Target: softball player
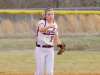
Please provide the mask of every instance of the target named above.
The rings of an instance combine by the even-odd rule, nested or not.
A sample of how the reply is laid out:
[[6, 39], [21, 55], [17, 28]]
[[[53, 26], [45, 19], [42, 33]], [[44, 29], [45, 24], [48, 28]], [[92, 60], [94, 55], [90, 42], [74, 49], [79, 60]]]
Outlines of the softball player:
[[60, 44], [61, 44], [61, 42], [58, 37], [58, 27], [55, 21], [54, 20], [54, 12], [52, 8], [47, 8], [44, 12], [43, 14], [44, 18], [40, 20], [39, 19], [38, 26], [36, 35], [37, 37], [36, 46], [35, 53], [35, 57], [37, 69], [37, 72], [33, 75], [44, 75], [44, 66], [46, 66], [46, 75], [53, 75], [54, 60], [54, 50], [53, 45], [54, 47], [53, 40], [57, 45]]

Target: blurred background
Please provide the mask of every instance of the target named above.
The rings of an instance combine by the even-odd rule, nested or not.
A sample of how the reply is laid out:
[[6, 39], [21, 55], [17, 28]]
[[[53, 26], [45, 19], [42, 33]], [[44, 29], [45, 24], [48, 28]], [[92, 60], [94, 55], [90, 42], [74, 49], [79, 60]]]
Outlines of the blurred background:
[[[0, 0], [0, 9], [5, 9], [3, 10], [9, 9], [13, 9], [11, 10], [18, 9], [28, 9], [33, 10], [40, 9], [44, 9], [48, 7], [51, 7], [57, 10], [76, 10], [74, 11], [81, 10], [100, 10], [100, 0]], [[92, 36], [96, 37], [100, 36], [100, 15], [93, 15], [89, 14], [85, 15], [79, 14], [74, 15], [70, 14], [65, 14], [67, 15], [55, 15], [55, 20], [57, 23], [59, 27], [59, 36], [62, 37], [81, 37], [85, 36], [87, 37]], [[35, 37], [36, 27], [37, 29], [37, 23], [42, 16], [41, 14], [11, 14], [7, 14], [3, 13], [5, 14], [0, 14], [0, 36], [1, 38], [16, 37]]]
[[18, 8], [16, 9], [20, 8], [24, 9], [23, 8], [25, 9], [26, 8], [45, 8], [49, 6], [49, 7], [56, 8], [65, 8], [74, 7], [72, 8], [79, 7], [99, 7], [100, 5], [100, 0], [0, 0], [0, 8], [5, 9], [10, 9], [8, 8], [13, 9]]
[[[95, 74], [96, 73], [100, 73], [100, 60], [97, 59], [100, 58], [100, 15], [98, 14], [67, 14], [65, 15], [55, 14], [55, 20], [58, 25], [59, 29], [59, 36], [62, 43], [63, 41], [66, 45], [66, 52], [65, 52], [60, 56], [55, 55], [55, 67], [54, 72], [58, 74], [61, 73], [71, 73], [69, 74], [77, 73], [75, 75], [83, 73], [93, 75], [89, 73], [93, 73], [95, 75]], [[37, 24], [39, 20], [42, 16], [41, 14], [18, 14], [14, 14], [0, 13], [0, 75], [12, 74], [21, 73], [35, 73], [36, 68], [34, 58], [35, 58], [33, 53], [35, 49], [36, 43], [36, 37], [35, 39], [36, 34]], [[23, 10], [37, 10], [44, 9], [48, 7], [52, 7], [55, 10], [72, 10], [76, 11], [81, 10], [87, 10], [96, 11], [96, 10], [100, 11], [100, 0], [0, 0], [0, 10], [9, 10], [7, 9], [14, 10], [18, 9]], [[56, 47], [56, 43], [54, 47], [54, 48], [56, 52], [54, 53], [58, 52], [59, 48]], [[98, 74], [96, 74], [96, 75], [100, 75]]]
[[[65, 42], [67, 46], [66, 50], [79, 50], [81, 51], [86, 50], [86, 51], [90, 50], [95, 51], [99, 51], [100, 49], [100, 15], [96, 14], [67, 14], [65, 15], [55, 14], [55, 20], [58, 25], [59, 29], [59, 36], [62, 42]], [[37, 24], [39, 20], [42, 16], [41, 14], [14, 14], [0, 13], [0, 50], [31, 50], [35, 49], [35, 41], [36, 39], [34, 38], [36, 35]], [[37, 10], [44, 9], [48, 7], [52, 7], [55, 10], [72, 10], [76, 11], [81, 10], [89, 10], [93, 11], [100, 10], [100, 0], [0, 0], [0, 9], [3, 10], [9, 10], [7, 9], [14, 10], [18, 9], [23, 10]], [[55, 50], [58, 50], [56, 47]], [[86, 38], [83, 38], [84, 37]]]

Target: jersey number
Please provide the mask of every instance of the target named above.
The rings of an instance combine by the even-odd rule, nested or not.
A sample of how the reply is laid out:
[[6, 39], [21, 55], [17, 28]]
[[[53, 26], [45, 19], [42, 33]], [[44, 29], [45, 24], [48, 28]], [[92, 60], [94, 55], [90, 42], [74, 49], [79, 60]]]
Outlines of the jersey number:
[[51, 36], [50, 42], [54, 41], [53, 40], [53, 37], [55, 36]]

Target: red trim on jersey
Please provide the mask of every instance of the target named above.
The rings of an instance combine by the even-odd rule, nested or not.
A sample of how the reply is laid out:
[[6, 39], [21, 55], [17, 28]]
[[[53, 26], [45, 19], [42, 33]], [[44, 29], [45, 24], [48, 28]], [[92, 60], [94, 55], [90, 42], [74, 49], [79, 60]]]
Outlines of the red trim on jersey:
[[[38, 37], [39, 27], [39, 25], [36, 33], [36, 37]], [[46, 25], [46, 19], [44, 18], [39, 20], [44, 20], [45, 21], [44, 28]], [[54, 34], [48, 34], [42, 33], [45, 35], [56, 35]], [[37, 45], [37, 40], [36, 43]], [[54, 21], [53, 22], [54, 24]], [[57, 28], [57, 30], [58, 30], [58, 29]]]
[[44, 28], [46, 25], [46, 19], [44, 19], [45, 23]]
[[38, 27], [36, 35], [36, 37], [38, 37], [39, 27]]

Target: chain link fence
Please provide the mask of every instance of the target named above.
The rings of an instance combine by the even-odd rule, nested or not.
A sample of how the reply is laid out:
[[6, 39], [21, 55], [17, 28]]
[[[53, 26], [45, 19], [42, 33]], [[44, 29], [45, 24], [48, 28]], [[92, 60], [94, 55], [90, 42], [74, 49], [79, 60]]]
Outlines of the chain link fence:
[[[100, 15], [95, 15], [97, 14], [93, 15], [89, 14], [85, 15], [79, 14], [73, 15], [75, 14], [67, 14], [65, 15], [55, 15], [55, 21], [57, 22], [59, 29], [59, 36], [62, 37], [92, 37], [90, 36], [95, 37], [99, 37], [100, 35]], [[35, 35], [37, 27], [37, 23], [42, 16], [41, 14], [36, 15], [32, 14], [28, 15], [30, 14], [0, 14], [0, 37], [3, 38], [7, 38], [11, 37], [12, 38], [25, 37], [23, 38], [27, 37], [31, 37], [29, 38], [35, 37], [36, 33]], [[59, 9], [55, 8], [53, 9], [60, 10], [76, 10], [74, 11], [83, 10], [100, 10], [100, 8], [99, 7], [91, 8], [93, 7], [90, 7], [86, 8], [57, 8]], [[40, 8], [43, 9], [45, 8]]]

